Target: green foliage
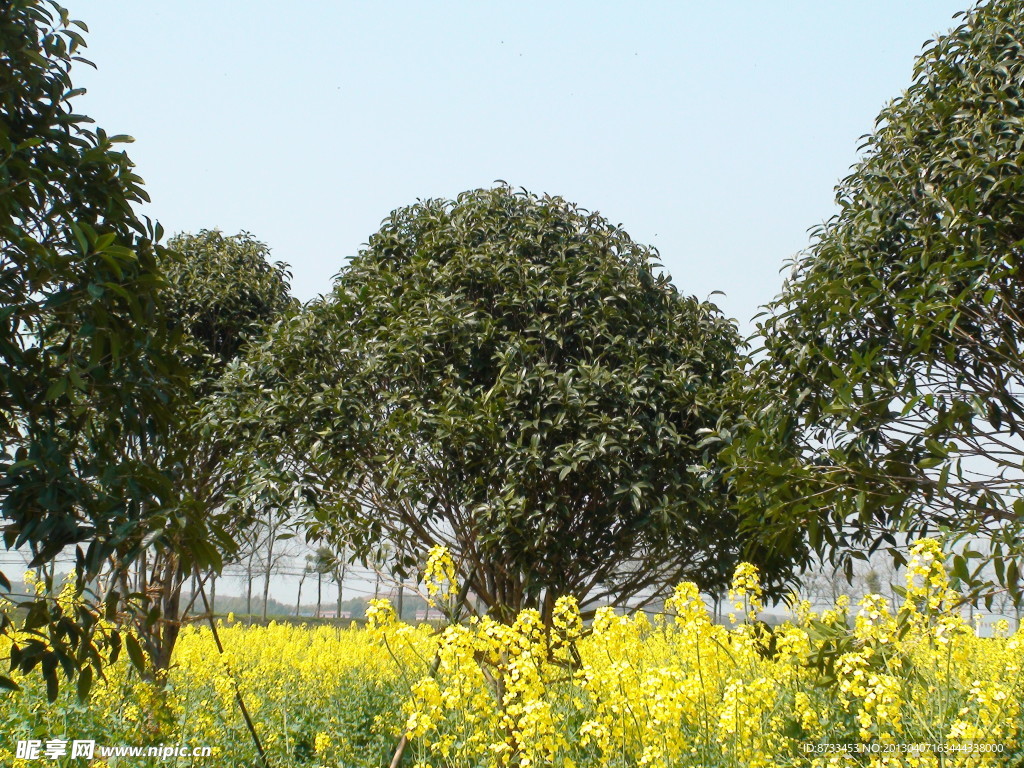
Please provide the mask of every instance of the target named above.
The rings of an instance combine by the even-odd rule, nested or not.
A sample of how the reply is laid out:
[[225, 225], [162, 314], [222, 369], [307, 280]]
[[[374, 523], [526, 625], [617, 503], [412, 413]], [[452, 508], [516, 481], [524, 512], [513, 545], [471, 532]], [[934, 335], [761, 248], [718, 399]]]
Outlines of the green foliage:
[[702, 436], [729, 414], [719, 395], [737, 360], [738, 332], [714, 305], [681, 295], [653, 260], [656, 254], [601, 218], [555, 197], [540, 197], [501, 186], [462, 194], [455, 201], [429, 200], [394, 212], [338, 276], [333, 293], [278, 328], [250, 365], [236, 369], [237, 410], [225, 420], [232, 430], [252, 434], [265, 461], [296, 468], [320, 510], [313, 534], [342, 531], [360, 557], [370, 557], [382, 538], [390, 539], [400, 572], [407, 570], [435, 543], [448, 546], [471, 590], [500, 615], [532, 604], [548, 614], [554, 594], [620, 600], [689, 578], [708, 590], [723, 585], [736, 560], [735, 520], [719, 477], [697, 467], [712, 464], [714, 449]]
[[290, 274], [283, 262], [271, 263], [269, 248], [246, 233], [226, 237], [218, 231], [203, 230], [196, 234], [179, 234], [169, 240], [168, 247], [181, 257], [166, 264], [165, 271], [168, 287], [164, 293], [168, 319], [198, 346], [198, 358], [193, 362], [200, 379], [208, 380], [220, 375], [229, 362], [239, 356], [247, 342], [262, 335], [266, 329], [295, 306], [289, 291]]
[[211, 419], [221, 395], [220, 378], [229, 364], [244, 353], [247, 344], [262, 337], [269, 326], [296, 306], [289, 292], [290, 275], [283, 264], [270, 264], [268, 248], [245, 233], [227, 237], [216, 231], [202, 231], [197, 234], [178, 234], [167, 243], [175, 258], [165, 261], [164, 321], [180, 340], [178, 351], [189, 372], [188, 380], [174, 392], [169, 404], [171, 415], [163, 429], [139, 447], [141, 461], [162, 468], [172, 477], [175, 491], [164, 512], [154, 523], [147, 538], [132, 541], [133, 548], [147, 547], [152, 556], [148, 569], [155, 583], [143, 585], [150, 598], [159, 594], [159, 621], [149, 615], [153, 606], [144, 600], [135, 625], [158, 669], [168, 666], [180, 627], [182, 582], [196, 569], [221, 569], [225, 555], [237, 553], [241, 531], [252, 521], [228, 500], [238, 481], [238, 468], [247, 458], [238, 455], [239, 441], [231, 432], [219, 430]]
[[[81, 60], [83, 23], [70, 21], [62, 8], [44, 0], [18, 0], [0, 5], [0, 446], [0, 491], [6, 547], [31, 548], [37, 565], [70, 545], [79, 545], [77, 571], [81, 583], [96, 573], [124, 541], [139, 536], [172, 489], [164, 476], [138, 461], [132, 447], [166, 420], [167, 394], [178, 385], [179, 367], [166, 355], [157, 302], [160, 228], [138, 218], [131, 207], [148, 199], [122, 146], [130, 137], [110, 136], [73, 110], [72, 62]], [[41, 668], [54, 693], [59, 667], [68, 672], [101, 658], [90, 639], [96, 618], [84, 609], [66, 616], [54, 602], [41, 599], [28, 604], [27, 627], [38, 636], [18, 646], [10, 661], [23, 669]]]
[[[296, 307], [288, 289], [290, 276], [283, 264], [270, 264], [268, 248], [245, 233], [227, 237], [216, 231], [202, 231], [197, 234], [178, 234], [167, 243], [176, 256], [165, 263], [164, 320], [180, 338], [179, 353], [189, 366], [189, 380], [175, 392], [170, 404], [171, 418], [165, 428], [145, 447], [147, 462], [170, 470], [175, 484], [174, 510], [166, 519], [165, 537], [177, 541], [170, 551], [188, 560], [193, 547], [205, 548], [210, 537], [209, 525], [218, 521], [213, 511], [222, 505], [231, 482], [226, 460], [239, 445], [229, 434], [218, 431], [208, 418], [220, 394], [219, 379], [229, 364], [244, 353], [247, 343], [260, 339], [270, 325]], [[223, 548], [233, 549], [233, 540], [222, 531], [216, 538]], [[196, 524], [175, 534], [170, 531], [185, 520]], [[182, 534], [189, 546], [181, 546]]]
[[1024, 283], [1021, 272], [1024, 214], [1024, 3], [995, 0], [971, 10], [954, 31], [928, 43], [917, 63], [912, 87], [881, 111], [875, 132], [865, 139], [863, 158], [838, 188], [839, 213], [817, 232], [811, 248], [795, 262], [793, 274], [760, 326], [766, 348], [748, 389], [755, 428], [730, 448], [749, 528], [758, 528], [783, 548], [796, 531], [807, 530], [816, 547], [842, 556], [856, 546], [892, 547], [909, 538], [947, 532], [951, 543], [989, 541], [989, 552], [959, 561], [958, 576], [978, 589], [985, 587], [985, 564], [994, 564], [996, 578], [1019, 596], [1019, 559], [1022, 554], [1024, 388]]
[[7, 3], [0, 19], [0, 239], [0, 294], [3, 306], [0, 322], [0, 377], [0, 424], [6, 456], [2, 485], [7, 545], [37, 544], [41, 559], [54, 555], [63, 546], [101, 533], [116, 536], [113, 529], [131, 517], [129, 505], [141, 497], [139, 490], [128, 487], [133, 468], [122, 466], [123, 435], [141, 432], [143, 418], [158, 413], [163, 391], [163, 361], [152, 353], [157, 280], [155, 233], [136, 218], [130, 206], [147, 198], [127, 156], [116, 145], [129, 139], [86, 128], [90, 120], [71, 111], [72, 87], [68, 71], [83, 41], [62, 10], [43, 2]]
[[[164, 534], [170, 554], [181, 557], [185, 572], [191, 572], [190, 554], [194, 548], [205, 549], [214, 541], [221, 552], [234, 552], [238, 541], [231, 531], [239, 528], [238, 509], [223, 507], [238, 478], [230, 470], [247, 457], [237, 455], [240, 440], [228, 431], [218, 429], [214, 418], [222, 392], [220, 379], [230, 364], [244, 354], [248, 344], [261, 339], [269, 327], [297, 307], [290, 293], [290, 274], [283, 263], [270, 263], [270, 249], [245, 232], [232, 236], [205, 230], [195, 234], [178, 234], [167, 243], [177, 256], [166, 264], [165, 318], [171, 328], [181, 336], [180, 355], [189, 362], [189, 385], [178, 390], [172, 404], [173, 419], [151, 446], [152, 462], [172, 469], [177, 496], [174, 513], [167, 518]], [[220, 566], [220, 553], [211, 553], [214, 565]]]

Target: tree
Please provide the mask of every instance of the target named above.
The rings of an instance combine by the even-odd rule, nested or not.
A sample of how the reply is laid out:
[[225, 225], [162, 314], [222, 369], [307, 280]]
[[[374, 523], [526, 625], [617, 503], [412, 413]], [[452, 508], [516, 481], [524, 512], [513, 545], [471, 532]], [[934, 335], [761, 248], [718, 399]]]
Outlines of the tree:
[[[724, 582], [736, 561], [735, 519], [718, 476], [695, 467], [710, 462], [714, 451], [702, 439], [730, 410], [719, 394], [737, 362], [738, 332], [713, 304], [681, 295], [654, 260], [656, 254], [595, 213], [588, 213], [557, 197], [541, 197], [500, 186], [397, 209], [337, 277], [333, 294], [307, 305], [301, 316], [278, 326], [258, 353], [234, 371], [236, 412], [223, 418], [228, 428], [250, 434], [264, 461], [286, 460], [296, 467], [318, 512], [310, 535], [340, 530], [364, 563], [386, 538], [397, 555], [396, 572], [403, 577], [437, 544], [449, 548], [463, 579], [494, 615], [506, 620], [523, 607], [537, 607], [548, 619], [557, 595], [612, 602], [649, 598], [685, 578], [708, 590]], [[768, 579], [778, 581], [786, 568], [772, 562]]]
[[813, 563], [801, 574], [799, 596], [808, 600], [818, 609], [822, 606], [829, 608], [834, 607], [841, 596], [846, 596], [853, 605], [866, 593], [881, 594], [883, 586], [878, 572], [868, 569], [861, 569], [855, 573], [853, 579], [848, 579], [843, 572], [827, 563]]
[[245, 613], [249, 621], [251, 621], [252, 611], [252, 599], [253, 587], [258, 567], [258, 560], [259, 550], [262, 545], [263, 530], [249, 526], [240, 538], [240, 547], [233, 559], [244, 563], [242, 580], [245, 586]]
[[[36, 566], [71, 546], [79, 547], [76, 569], [79, 589], [94, 580], [123, 542], [138, 538], [159, 512], [172, 487], [165, 476], [136, 460], [133, 447], [166, 420], [166, 394], [177, 386], [178, 368], [170, 356], [160, 321], [159, 289], [160, 227], [138, 217], [132, 206], [148, 199], [122, 146], [130, 137], [109, 135], [73, 109], [72, 63], [81, 59], [83, 23], [71, 21], [61, 7], [45, 0], [16, 0], [0, 7], [0, 446], [0, 491], [6, 547], [30, 548]], [[17, 667], [44, 670], [50, 695], [56, 695], [58, 662], [65, 671], [102, 663], [92, 639], [96, 619], [85, 605], [66, 618], [54, 601], [38, 600], [28, 606], [27, 630], [49, 625], [48, 634], [15, 642]], [[132, 556], [130, 551], [117, 560], [124, 569]], [[82, 679], [83, 690], [89, 689], [90, 671]], [[10, 630], [10, 621], [4, 616], [0, 629]]]
[[329, 575], [333, 573], [336, 565], [336, 557], [331, 548], [325, 545], [317, 546], [314, 554], [307, 556], [307, 569], [317, 575], [317, 597], [315, 617], [320, 619], [322, 611], [322, 583], [324, 575]]
[[190, 374], [185, 385], [177, 390], [171, 404], [171, 416], [164, 428], [139, 448], [144, 462], [164, 468], [174, 481], [174, 503], [158, 535], [151, 537], [149, 571], [140, 589], [159, 598], [162, 618], [156, 623], [140, 617], [138, 628], [156, 668], [167, 669], [187, 607], [180, 604], [184, 581], [196, 572], [196, 552], [219, 571], [224, 556], [236, 553], [241, 527], [260, 525], [270, 537], [261, 541], [270, 548], [265, 561], [264, 612], [270, 571], [276, 566], [274, 547], [282, 500], [272, 487], [242, 500], [231, 493], [237, 489], [239, 440], [211, 425], [210, 416], [221, 393], [219, 382], [227, 367], [244, 353], [247, 345], [264, 334], [269, 326], [295, 307], [289, 292], [289, 274], [284, 264], [271, 262], [269, 249], [246, 232], [227, 237], [218, 231], [203, 230], [196, 234], [179, 234], [167, 242], [176, 257], [166, 263], [165, 322], [180, 335], [179, 352]]
[[340, 551], [334, 550], [334, 561], [331, 573], [331, 577], [335, 582], [337, 590], [336, 599], [336, 619], [341, 619], [342, 615], [343, 597], [344, 585], [346, 577], [348, 564], [348, 549], [347, 544], [342, 543], [340, 547]]
[[302, 589], [306, 578], [312, 573], [310, 560], [312, 556], [306, 555], [305, 561], [301, 563], [302, 567], [300, 574], [300, 578], [298, 586], [296, 601], [295, 614], [296, 619], [300, 616], [302, 591]]
[[280, 572], [282, 567], [297, 553], [285, 544], [295, 535], [291, 531], [292, 521], [276, 509], [270, 509], [267, 516], [257, 521], [263, 532], [261, 547], [257, 550], [257, 558], [263, 578], [261, 619], [265, 622], [267, 617], [271, 576]]
[[343, 599], [343, 590], [348, 566], [347, 555], [347, 546], [343, 544], [338, 548], [332, 545], [321, 543], [316, 548], [314, 553], [306, 556], [306, 564], [303, 574], [303, 581], [308, 574], [317, 574], [317, 592], [316, 617], [321, 618], [322, 596], [322, 587], [324, 575], [334, 582], [337, 589], [336, 596], [336, 611], [335, 618], [340, 618], [342, 613]]
[[880, 113], [875, 132], [866, 138], [863, 158], [838, 188], [839, 213], [818, 230], [808, 251], [797, 258], [791, 276], [759, 327], [764, 340], [763, 356], [752, 376], [751, 430], [729, 448], [749, 530], [758, 529], [782, 549], [795, 532], [806, 530], [816, 547], [851, 566], [850, 556], [861, 548], [890, 550], [902, 564], [901, 545], [910, 538], [946, 533], [949, 547], [971, 552], [954, 557], [954, 573], [976, 589], [992, 591], [982, 573], [992, 563], [997, 581], [1019, 597], [1022, 554], [1024, 430], [1024, 282], [1021, 270], [1024, 240], [1024, 48], [1024, 5], [1017, 1], [993, 0], [970, 11], [955, 30], [925, 45], [909, 89]]

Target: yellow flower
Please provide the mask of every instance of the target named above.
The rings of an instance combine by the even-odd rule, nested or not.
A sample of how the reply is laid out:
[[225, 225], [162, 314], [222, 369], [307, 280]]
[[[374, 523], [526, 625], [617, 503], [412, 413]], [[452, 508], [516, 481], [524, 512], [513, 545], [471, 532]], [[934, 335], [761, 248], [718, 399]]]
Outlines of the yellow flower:
[[429, 552], [424, 572], [423, 578], [428, 594], [428, 601], [432, 606], [436, 605], [435, 597], [446, 602], [457, 590], [457, 579], [455, 565], [447, 548], [439, 545], [433, 547]]
[[[926, 733], [933, 742], [999, 744], [1011, 753], [1024, 745], [1024, 632], [992, 638], [978, 638], [956, 610], [937, 544], [915, 545], [907, 613], [894, 615], [886, 599], [874, 594], [862, 598], [853, 628], [848, 628], [842, 603], [825, 612], [828, 640], [800, 596], [791, 597], [798, 621], [774, 628], [770, 637], [749, 623], [730, 628], [713, 624], [696, 585], [680, 584], [665, 602], [666, 618], [649, 621], [645, 613], [620, 614], [610, 607], [598, 608], [588, 629], [573, 598], [557, 599], [547, 627], [536, 609], [521, 612], [510, 625], [486, 616], [436, 632], [432, 626], [411, 627], [398, 621], [387, 600], [370, 603], [366, 628], [275, 624], [263, 627], [228, 622], [219, 629], [226, 653], [219, 655], [208, 627], [184, 625], [163, 688], [140, 678], [124, 654], [95, 681], [89, 702], [78, 704], [73, 686], [63, 686], [55, 705], [45, 705], [45, 687], [36, 675], [11, 674], [23, 690], [0, 698], [0, 717], [30, 734], [103, 733], [109, 743], [193, 743], [209, 745], [222, 755], [251, 754], [235, 703], [236, 683], [276, 764], [294, 763], [296, 724], [312, 737], [316, 765], [332, 765], [357, 753], [370, 739], [391, 742], [404, 732], [412, 739], [407, 753], [418, 768], [473, 765], [481, 768], [639, 766], [694, 768], [707, 765], [758, 768], [787, 764], [826, 768], [854, 765], [934, 768], [939, 762], [932, 751], [898, 756], [807, 753], [804, 745], [832, 742], [835, 734], [848, 734], [867, 743], [904, 743]], [[732, 591], [746, 612], [762, 604], [756, 569], [740, 566]], [[1000, 764], [1001, 754], [968, 758], [953, 754], [950, 766]], [[829, 679], [813, 663], [819, 650], [836, 651]], [[12, 749], [0, 744], [0, 763], [19, 766]], [[0, 635], [0, 658], [10, 654], [13, 637]]]
[[331, 742], [330, 738], [325, 732], [318, 732], [315, 737], [314, 744], [314, 749], [317, 754], [323, 755], [330, 748]]
[[[731, 587], [728, 593], [728, 598], [732, 603], [735, 611], [743, 611], [750, 621], [756, 620], [757, 613], [763, 608], [763, 593], [760, 583], [759, 574], [756, 566], [746, 562], [742, 562], [736, 567]], [[731, 614], [730, 618], [734, 620]]]

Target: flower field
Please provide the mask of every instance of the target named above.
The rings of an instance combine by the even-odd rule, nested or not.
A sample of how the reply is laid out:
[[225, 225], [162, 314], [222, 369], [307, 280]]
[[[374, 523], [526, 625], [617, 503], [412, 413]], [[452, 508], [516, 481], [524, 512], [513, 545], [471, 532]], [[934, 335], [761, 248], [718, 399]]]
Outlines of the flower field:
[[[1024, 634], [980, 639], [958, 613], [937, 546], [924, 541], [916, 546], [908, 571], [906, 602], [895, 614], [877, 595], [814, 616], [806, 603], [794, 602], [795, 622], [771, 630], [751, 620], [761, 606], [755, 571], [741, 567], [731, 594], [735, 611], [732, 627], [714, 625], [693, 585], [679, 585], [661, 615], [620, 615], [602, 609], [585, 625], [572, 599], [559, 600], [551, 632], [545, 632], [536, 613], [524, 611], [512, 627], [481, 618], [435, 630], [398, 624], [386, 602], [375, 603], [367, 628], [220, 625], [225, 654], [219, 657], [209, 629], [185, 628], [163, 692], [141, 681], [128, 661], [117, 662], [83, 705], [69, 688], [50, 706], [35, 678], [23, 679], [24, 691], [6, 694], [0, 706], [9, 741], [0, 745], [0, 765], [37, 766], [41, 762], [14, 758], [14, 740], [32, 738], [93, 738], [107, 744], [183, 744], [214, 747], [214, 755], [193, 763], [213, 766], [256, 765], [257, 756], [234, 700], [236, 679], [273, 766], [387, 766], [403, 732], [408, 735], [403, 766], [584, 766], [1014, 766], [1024, 757]], [[103, 765], [146, 765], [145, 758], [113, 758]], [[86, 765], [69, 758], [43, 764]], [[153, 765], [188, 764], [154, 760]]]

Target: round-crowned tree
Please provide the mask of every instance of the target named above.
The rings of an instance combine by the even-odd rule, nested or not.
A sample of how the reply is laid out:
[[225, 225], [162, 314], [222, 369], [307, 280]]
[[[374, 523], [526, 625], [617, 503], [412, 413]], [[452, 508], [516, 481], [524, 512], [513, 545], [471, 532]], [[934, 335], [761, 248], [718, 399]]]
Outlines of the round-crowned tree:
[[[4, 546], [30, 554], [32, 567], [45, 564], [66, 548], [77, 548], [75, 571], [80, 588], [116, 559], [122, 570], [129, 560], [115, 556], [127, 541], [145, 536], [172, 490], [164, 474], [137, 462], [134, 447], [160, 430], [169, 417], [166, 401], [185, 376], [162, 329], [160, 227], [139, 216], [133, 207], [149, 199], [123, 147], [130, 137], [109, 135], [77, 111], [71, 64], [83, 61], [85, 24], [70, 19], [65, 9], [50, 0], [19, 0], [0, 4], [0, 500]], [[59, 601], [42, 596], [22, 602], [20, 614], [28, 634], [13, 634], [15, 614], [0, 616], [0, 632], [12, 638], [11, 666], [25, 672], [41, 670], [51, 699], [57, 695], [59, 672], [83, 669], [78, 688], [84, 692], [105, 661], [93, 639], [108, 631], [97, 626], [95, 607], [80, 604], [67, 614]], [[13, 687], [12, 680], [0, 676], [0, 686]], [[0, 572], [0, 589], [11, 587]], [[45, 624], [46, 642], [38, 639]]]
[[159, 229], [134, 213], [133, 206], [148, 199], [133, 165], [121, 147], [130, 137], [110, 136], [75, 111], [71, 66], [83, 54], [82, 24], [70, 20], [62, 7], [44, 0], [5, 3], [0, 11], [0, 380], [0, 507], [4, 516], [3, 544], [32, 550], [34, 566], [54, 556], [69, 544], [94, 543], [86, 559], [91, 572], [98, 571], [125, 532], [140, 527], [143, 506], [167, 489], [129, 460], [130, 446], [167, 415], [162, 404], [178, 379], [165, 339], [158, 335]]
[[[249, 429], [259, 431], [267, 457], [302, 469], [317, 511], [316, 532], [339, 531], [365, 557], [384, 539], [389, 539], [399, 572], [413, 567], [431, 546], [446, 545], [470, 594], [503, 620], [525, 607], [538, 608], [547, 619], [557, 596], [570, 595], [586, 603], [652, 598], [683, 578], [713, 592], [726, 582], [743, 544], [705, 432], [730, 419], [730, 405], [720, 396], [738, 358], [737, 328], [713, 304], [682, 295], [655, 261], [656, 253], [601, 217], [555, 197], [541, 197], [502, 186], [463, 193], [455, 200], [429, 200], [394, 212], [337, 277], [333, 292], [278, 329], [249, 364], [235, 371], [237, 387], [250, 387]], [[785, 575], [785, 563], [767, 563], [771, 582]]]
[[269, 248], [245, 232], [228, 237], [217, 231], [204, 230], [195, 234], [183, 233], [168, 240], [168, 247], [177, 256], [164, 263], [164, 322], [180, 336], [178, 354], [190, 373], [169, 404], [172, 417], [161, 431], [139, 447], [142, 463], [163, 469], [173, 480], [174, 492], [160, 526], [149, 533], [138, 580], [138, 590], [159, 601], [160, 619], [155, 623], [149, 615], [136, 616], [137, 633], [156, 669], [168, 669], [182, 622], [181, 593], [185, 583], [202, 562], [220, 571], [224, 558], [236, 555], [241, 531], [252, 523], [250, 512], [228, 503], [246, 457], [238, 455], [241, 442], [229, 431], [220, 431], [209, 421], [223, 395], [219, 380], [231, 362], [245, 353], [247, 345], [260, 338], [270, 326], [297, 306], [289, 291], [290, 274], [283, 263], [271, 263]]
[[751, 377], [753, 427], [732, 444], [735, 485], [747, 522], [784, 548], [796, 532], [806, 532], [818, 551], [845, 558], [863, 548], [889, 547], [899, 562], [906, 538], [943, 534], [951, 548], [970, 548], [953, 559], [954, 573], [978, 592], [1005, 590], [1020, 599], [1024, 564], [1024, 284], [1021, 265], [1024, 249], [1024, 4], [1020, 0], [994, 0], [973, 7], [952, 31], [924, 45], [909, 89], [883, 109], [851, 175], [838, 186], [838, 214], [820, 229], [761, 325], [766, 349]]

